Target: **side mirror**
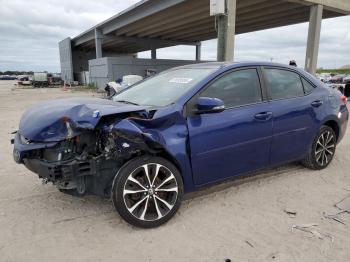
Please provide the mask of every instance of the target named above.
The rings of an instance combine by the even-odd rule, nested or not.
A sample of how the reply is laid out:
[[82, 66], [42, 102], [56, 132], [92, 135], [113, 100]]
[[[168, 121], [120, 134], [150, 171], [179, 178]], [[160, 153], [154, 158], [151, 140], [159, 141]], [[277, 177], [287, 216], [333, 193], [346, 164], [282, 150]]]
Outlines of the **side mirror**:
[[215, 98], [203, 97], [199, 97], [197, 101], [197, 108], [196, 112], [197, 114], [210, 113], [217, 113], [221, 112], [225, 110], [225, 106], [223, 101], [221, 99]]

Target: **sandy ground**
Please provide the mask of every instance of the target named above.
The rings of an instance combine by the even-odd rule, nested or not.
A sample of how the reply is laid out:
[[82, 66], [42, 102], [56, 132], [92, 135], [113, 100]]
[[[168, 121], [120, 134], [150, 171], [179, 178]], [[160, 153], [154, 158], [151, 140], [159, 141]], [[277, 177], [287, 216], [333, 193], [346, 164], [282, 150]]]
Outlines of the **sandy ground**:
[[[338, 147], [335, 159], [327, 169], [322, 171], [311, 171], [295, 164], [259, 173], [252, 178], [238, 180], [217, 186], [188, 197], [176, 215], [168, 224], [156, 229], [145, 230], [132, 227], [125, 223], [113, 209], [110, 201], [95, 197], [76, 198], [62, 194], [53, 185], [42, 185], [39, 179], [21, 165], [15, 164], [12, 158], [12, 147], [9, 143], [12, 131], [16, 130], [21, 114], [31, 105], [40, 100], [70, 96], [93, 95], [79, 92], [65, 92], [60, 89], [49, 89], [13, 90], [13, 82], [0, 81], [0, 157], [1, 161], [0, 176], [0, 261], [193, 261], [224, 261], [229, 258], [233, 261], [334, 261], [341, 262], [350, 260], [350, 214], [340, 214], [346, 225], [323, 217], [323, 212], [334, 213], [338, 210], [333, 205], [350, 194], [350, 129], [343, 141]], [[312, 234], [298, 230], [291, 231], [292, 225], [315, 223], [319, 225], [315, 228], [322, 235], [323, 239], [317, 237]], [[295, 219], [284, 212], [286, 208], [297, 211]]]

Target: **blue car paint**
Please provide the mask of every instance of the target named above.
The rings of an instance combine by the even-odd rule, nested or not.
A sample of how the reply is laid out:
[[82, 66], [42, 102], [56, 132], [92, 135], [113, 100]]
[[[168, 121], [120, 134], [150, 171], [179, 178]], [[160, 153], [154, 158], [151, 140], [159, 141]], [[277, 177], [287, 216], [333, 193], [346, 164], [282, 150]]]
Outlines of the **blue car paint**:
[[18, 155], [18, 160], [16, 160], [16, 162], [21, 163], [23, 163], [23, 160], [26, 156], [27, 152], [31, 152], [33, 150], [41, 149], [50, 148], [56, 145], [58, 143], [56, 142], [45, 142], [41, 143], [25, 144], [21, 143], [20, 141], [19, 134], [20, 136], [19, 132], [16, 132], [15, 137], [13, 142], [14, 144], [14, 150], [16, 150]]
[[[323, 106], [316, 108], [310, 106], [313, 101], [318, 100], [327, 95], [323, 89], [319, 89], [308, 95], [289, 99], [284, 99], [276, 101], [270, 102], [271, 107], [270, 110], [273, 114], [274, 118], [273, 125], [273, 137], [271, 145], [271, 157], [270, 161], [272, 165], [283, 163], [287, 160], [296, 160], [304, 157], [308, 151], [314, 138], [319, 129], [322, 118], [325, 114]], [[290, 146], [291, 141], [293, 141], [293, 146]], [[321, 119], [317, 119], [319, 116]]]
[[[32, 141], [47, 142], [61, 141], [67, 137], [66, 123], [62, 120], [65, 118], [70, 122], [74, 131], [76, 131], [72, 136], [78, 135], [82, 129], [94, 129], [103, 116], [128, 112], [135, 112], [144, 111], [147, 107], [123, 104], [100, 98], [68, 98], [64, 99], [60, 99], [45, 101], [35, 105], [28, 109], [22, 116], [19, 126], [20, 134]], [[100, 113], [94, 115], [95, 110]]]
[[225, 108], [224, 106], [224, 102], [221, 100], [216, 98], [204, 97], [199, 97], [197, 100], [197, 108], [198, 110], [203, 112], [204, 111], [211, 110], [214, 108]]
[[[255, 115], [266, 110], [269, 105], [266, 101], [257, 104], [228, 109], [221, 113], [217, 114], [206, 114], [193, 116], [188, 119], [189, 136], [191, 152], [192, 165], [195, 183], [198, 185], [203, 185], [208, 184], [214, 180], [222, 180], [231, 176], [254, 170], [268, 166], [272, 129], [272, 118], [266, 121], [261, 121], [254, 118]], [[225, 163], [235, 163], [235, 165], [223, 164]]]
[[[335, 121], [339, 127], [339, 142], [345, 133], [348, 117], [347, 107], [341, 107], [343, 113], [339, 119], [339, 103], [332, 107], [329, 97], [338, 95], [323, 87], [314, 77], [299, 69], [272, 63], [238, 63], [228, 64], [204, 64], [185, 66], [183, 67], [218, 67], [214, 71], [185, 94], [176, 103], [163, 108], [159, 108], [151, 119], [126, 118], [115, 123], [113, 129], [154, 143], [161, 146], [172, 158], [180, 170], [184, 180], [185, 192], [190, 192], [201, 186], [226, 179], [234, 175], [241, 174], [282, 163], [300, 159], [305, 155], [321, 125], [329, 120]], [[311, 95], [300, 98], [272, 101], [266, 99], [260, 103], [226, 110], [216, 114], [205, 114], [186, 118], [185, 105], [194, 96], [207, 84], [218, 76], [228, 71], [244, 67], [261, 67], [265, 66], [283, 68], [297, 72], [318, 87]], [[62, 118], [66, 118], [74, 124], [75, 130], [94, 129], [103, 116], [132, 112], [146, 112], [150, 108], [121, 104], [104, 100], [92, 99], [62, 99], [32, 107], [23, 115], [18, 133], [34, 141], [43, 142], [43, 148], [46, 142], [52, 143], [65, 137], [66, 133], [60, 132], [51, 135], [44, 132], [59, 123]], [[313, 99], [323, 97], [325, 105], [316, 109], [312, 108], [307, 104]], [[31, 146], [20, 144], [16, 135], [15, 142], [15, 149], [21, 152], [30, 150]], [[254, 116], [260, 112], [272, 112], [271, 117], [262, 122]], [[92, 116], [95, 110], [100, 110], [98, 118]], [[296, 148], [289, 149], [291, 141]]]
[[186, 193], [195, 189], [192, 177], [192, 173], [190, 160], [188, 156], [188, 150], [187, 146], [188, 140], [188, 131], [186, 121], [181, 113], [182, 109], [177, 110], [164, 116], [154, 116], [154, 120], [150, 121], [141, 119], [126, 119], [122, 120], [114, 126], [114, 129], [132, 135], [139, 136], [145, 140], [154, 142], [160, 145], [171, 156], [172, 156], [175, 163], [182, 175]]

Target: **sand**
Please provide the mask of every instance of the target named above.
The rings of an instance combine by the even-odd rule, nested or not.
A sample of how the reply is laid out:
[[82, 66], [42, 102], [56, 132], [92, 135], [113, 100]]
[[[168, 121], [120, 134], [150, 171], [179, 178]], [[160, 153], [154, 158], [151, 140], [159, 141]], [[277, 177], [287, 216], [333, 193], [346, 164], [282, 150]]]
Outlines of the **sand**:
[[[344, 262], [350, 260], [350, 214], [346, 213], [339, 215], [346, 225], [323, 217], [323, 212], [334, 213], [338, 211], [333, 205], [350, 194], [350, 129], [337, 149], [335, 158], [327, 169], [320, 171], [309, 170], [297, 164], [292, 164], [275, 169], [261, 172], [250, 178], [237, 180], [216, 186], [188, 196], [178, 212], [171, 221], [159, 228], [148, 230], [135, 228], [124, 222], [114, 210], [109, 200], [91, 196], [78, 198], [59, 193], [53, 185], [42, 185], [40, 180], [22, 165], [17, 165], [12, 158], [11, 132], [17, 128], [21, 114], [31, 105], [41, 100], [61, 97], [98, 95], [93, 93], [64, 91], [60, 89], [14, 89], [14, 82], [0, 80], [0, 157], [1, 161], [0, 176], [0, 261], [142, 261], [224, 261], [229, 258], [233, 261], [301, 261], [312, 262], [331, 261]], [[291, 229], [293, 225], [299, 225], [313, 223], [318, 225], [315, 229], [322, 235], [322, 239], [310, 233]], [[283, 210], [296, 211], [296, 216], [289, 215]]]

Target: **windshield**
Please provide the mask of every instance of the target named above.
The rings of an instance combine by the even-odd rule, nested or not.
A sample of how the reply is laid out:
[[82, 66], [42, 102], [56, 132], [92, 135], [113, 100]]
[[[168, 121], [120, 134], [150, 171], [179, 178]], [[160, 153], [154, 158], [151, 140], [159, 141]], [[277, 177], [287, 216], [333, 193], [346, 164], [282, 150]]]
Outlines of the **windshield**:
[[181, 68], [164, 72], [131, 87], [113, 97], [113, 101], [118, 101], [140, 105], [148, 105], [157, 107], [170, 105], [175, 102], [190, 89], [212, 72], [215, 70], [212, 68]]

